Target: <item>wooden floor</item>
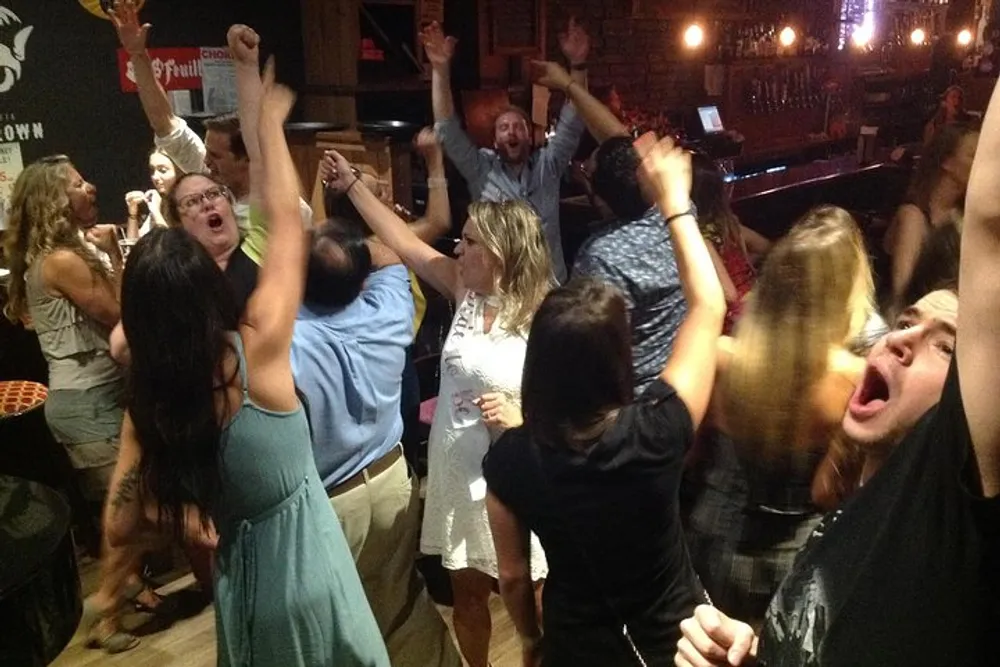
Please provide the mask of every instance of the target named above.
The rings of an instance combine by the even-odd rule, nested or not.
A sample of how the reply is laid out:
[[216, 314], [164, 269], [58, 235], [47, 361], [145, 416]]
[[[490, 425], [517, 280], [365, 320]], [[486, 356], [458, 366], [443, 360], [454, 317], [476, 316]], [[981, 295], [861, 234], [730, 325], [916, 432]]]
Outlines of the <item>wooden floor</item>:
[[[177, 621], [169, 627], [157, 628], [149, 615], [136, 614], [126, 618], [126, 626], [142, 637], [137, 648], [115, 656], [82, 646], [83, 637], [79, 631], [69, 645], [50, 667], [77, 667], [127, 665], [138, 667], [216, 667], [215, 624], [213, 607], [209, 606], [200, 610], [189, 609], [190, 616]], [[493, 625], [490, 657], [493, 667], [521, 667], [520, 645], [511, 621], [498, 597], [494, 595], [491, 601]], [[177, 594], [183, 602], [194, 597], [195, 580], [192, 575], [186, 573], [158, 590], [161, 595]], [[85, 561], [81, 563], [84, 596], [96, 589], [97, 569], [95, 561]], [[451, 608], [440, 607], [440, 611], [450, 627]]]

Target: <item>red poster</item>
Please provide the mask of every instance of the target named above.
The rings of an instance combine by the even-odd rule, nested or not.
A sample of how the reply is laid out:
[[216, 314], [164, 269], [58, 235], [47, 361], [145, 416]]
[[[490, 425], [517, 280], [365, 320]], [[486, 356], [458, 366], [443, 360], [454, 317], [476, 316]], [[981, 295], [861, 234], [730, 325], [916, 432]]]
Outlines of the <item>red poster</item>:
[[[202, 88], [202, 72], [201, 49], [197, 47], [186, 47], [184, 48], [161, 48], [149, 50], [154, 73], [165, 90], [194, 90]], [[118, 49], [118, 59], [121, 87], [124, 92], [137, 92], [132, 65], [125, 49]]]

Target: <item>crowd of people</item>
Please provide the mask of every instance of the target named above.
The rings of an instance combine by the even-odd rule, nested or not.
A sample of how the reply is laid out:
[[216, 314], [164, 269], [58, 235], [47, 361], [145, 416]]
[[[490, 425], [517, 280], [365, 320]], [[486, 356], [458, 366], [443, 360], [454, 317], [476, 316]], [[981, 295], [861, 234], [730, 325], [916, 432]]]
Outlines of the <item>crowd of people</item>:
[[[207, 123], [203, 138], [176, 115], [153, 72], [135, 2], [118, 0], [111, 14], [154, 136], [149, 162], [152, 189], [125, 194], [126, 224], [101, 224], [94, 189], [63, 155], [28, 165], [14, 186], [3, 256], [11, 269], [6, 316], [34, 329], [49, 367], [48, 427], [70, 456], [80, 487], [103, 519], [99, 587], [84, 603], [83, 633], [92, 648], [119, 654], [140, 642], [121, 622], [129, 609], [169, 615], [171, 607], [142, 576], [146, 554], [179, 543], [214, 606], [219, 665], [488, 666], [492, 623], [489, 598], [497, 589], [521, 639], [524, 666], [992, 665], [992, 635], [1000, 624], [1000, 420], [991, 402], [1000, 385], [991, 363], [1000, 351], [1000, 285], [992, 275], [1000, 254], [1000, 91], [995, 92], [979, 131], [944, 113], [884, 241], [892, 262], [890, 295], [880, 305], [865, 237], [850, 212], [828, 204], [811, 210], [780, 239], [768, 239], [739, 223], [713, 161], [651, 134], [635, 139], [586, 87], [591, 39], [574, 19], [558, 39], [566, 64], [536, 61], [537, 81], [565, 97], [554, 135], [537, 147], [530, 116], [514, 106], [497, 114], [492, 148], [475, 146], [456, 115], [449, 72], [458, 44], [432, 23], [419, 36], [431, 68], [434, 125], [416, 139], [429, 171], [427, 213], [419, 218], [395, 205], [375, 176], [333, 150], [324, 155], [309, 207], [282, 129], [296, 98], [260, 60], [261, 37], [249, 26], [233, 25], [226, 38], [237, 68], [238, 111]], [[428, 443], [425, 499], [403, 453], [404, 417], [414, 406], [406, 386], [429, 289], [454, 303], [454, 317], [440, 353], [440, 383]], [[563, 256], [558, 193], [585, 130], [599, 143], [582, 167], [600, 222], [574, 258]], [[452, 586], [454, 640], [416, 568], [418, 554], [439, 557]], [[446, 157], [466, 181], [472, 200], [453, 254], [442, 252], [437, 241], [451, 229]]]

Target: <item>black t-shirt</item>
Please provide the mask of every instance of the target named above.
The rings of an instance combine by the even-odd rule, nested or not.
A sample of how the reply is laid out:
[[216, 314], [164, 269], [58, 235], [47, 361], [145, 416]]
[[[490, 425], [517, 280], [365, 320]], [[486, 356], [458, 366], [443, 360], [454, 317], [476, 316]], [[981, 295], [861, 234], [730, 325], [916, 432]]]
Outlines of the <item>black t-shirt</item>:
[[225, 272], [233, 288], [236, 299], [237, 311], [240, 315], [244, 314], [249, 299], [257, 284], [259, 268], [244, 252], [241, 245], [230, 256]]
[[952, 364], [939, 406], [931, 410], [901, 442], [876, 476], [839, 510], [824, 518], [771, 603], [760, 641], [759, 658], [767, 667], [804, 666], [895, 667], [1000, 665], [995, 643], [1000, 631], [997, 578], [1000, 525], [1000, 498], [983, 500], [973, 449], [960, 393], [956, 366]]
[[693, 426], [688, 410], [672, 388], [658, 380], [633, 404], [622, 409], [616, 421], [587, 452], [535, 444], [524, 428], [510, 430], [493, 446], [484, 461], [484, 475], [492, 493], [540, 538], [550, 569], [544, 590], [545, 666], [633, 666], [637, 663], [621, 631], [623, 620], [647, 665], [672, 665], [679, 633], [678, 623], [691, 614], [701, 591], [689, 560], [678, 514], [678, 492], [684, 453], [693, 440]]

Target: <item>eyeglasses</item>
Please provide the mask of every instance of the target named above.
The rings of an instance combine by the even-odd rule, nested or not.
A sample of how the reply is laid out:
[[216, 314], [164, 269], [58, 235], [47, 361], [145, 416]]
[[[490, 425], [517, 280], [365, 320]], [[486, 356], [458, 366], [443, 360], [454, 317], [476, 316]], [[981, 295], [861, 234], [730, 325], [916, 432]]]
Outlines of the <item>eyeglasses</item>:
[[179, 213], [186, 214], [196, 207], [200, 207], [205, 201], [214, 202], [222, 197], [228, 197], [229, 193], [228, 189], [223, 186], [215, 186], [202, 192], [190, 194], [177, 201], [177, 206]]
[[62, 154], [52, 155], [43, 157], [38, 159], [36, 163], [48, 165], [66, 163], [70, 161], [69, 156]]

